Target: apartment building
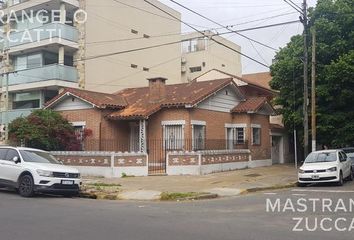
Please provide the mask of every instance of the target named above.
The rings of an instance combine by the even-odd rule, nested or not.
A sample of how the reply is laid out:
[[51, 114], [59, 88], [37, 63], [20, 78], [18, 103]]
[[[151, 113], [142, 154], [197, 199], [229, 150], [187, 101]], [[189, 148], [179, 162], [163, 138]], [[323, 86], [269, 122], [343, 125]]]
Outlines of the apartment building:
[[[0, 9], [4, 17], [0, 24], [1, 35], [0, 48], [0, 65], [3, 76], [1, 82], [1, 124], [5, 124], [20, 116], [26, 116], [33, 110], [43, 107], [43, 104], [58, 94], [63, 87], [77, 88], [112, 93], [127, 87], [140, 87], [147, 86], [146, 79], [158, 75], [171, 79], [170, 84], [180, 82], [181, 52], [181, 44], [172, 44], [149, 49], [142, 51], [129, 51], [134, 49], [155, 46], [170, 42], [177, 42], [181, 40], [181, 25], [179, 21], [140, 0], [38, 0], [10, 0], [1, 2]], [[180, 13], [162, 4], [156, 0], [149, 1], [180, 19]], [[7, 100], [9, 112], [5, 115], [6, 104]]]
[[[188, 82], [211, 70], [216, 69], [229, 73], [236, 76], [242, 76], [242, 72], [241, 55], [237, 51], [241, 53], [241, 47], [238, 45], [210, 31], [207, 31], [203, 34], [196, 32], [182, 35], [183, 42], [182, 45], [181, 76], [183, 82]], [[211, 37], [217, 41], [231, 48], [237, 50], [234, 51], [211, 40]]]

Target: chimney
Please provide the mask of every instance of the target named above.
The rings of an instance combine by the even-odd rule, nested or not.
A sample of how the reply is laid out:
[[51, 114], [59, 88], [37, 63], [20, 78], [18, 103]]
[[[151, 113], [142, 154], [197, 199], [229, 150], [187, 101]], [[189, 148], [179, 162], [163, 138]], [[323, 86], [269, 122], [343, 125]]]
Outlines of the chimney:
[[166, 78], [158, 77], [154, 78], [150, 78], [148, 79], [149, 83], [149, 99], [150, 103], [157, 103], [163, 101], [166, 97]]

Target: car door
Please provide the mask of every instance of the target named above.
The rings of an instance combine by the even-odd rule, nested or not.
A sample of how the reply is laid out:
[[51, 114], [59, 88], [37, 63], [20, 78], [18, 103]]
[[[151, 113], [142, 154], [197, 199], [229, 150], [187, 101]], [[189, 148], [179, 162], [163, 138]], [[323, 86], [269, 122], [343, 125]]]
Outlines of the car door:
[[339, 156], [339, 160], [340, 168], [341, 168], [343, 173], [343, 177], [345, 178], [349, 176], [349, 172], [348, 167], [349, 169], [348, 162], [349, 162], [347, 158], [347, 154], [346, 156], [344, 152], [338, 152]]
[[341, 152], [343, 156], [344, 171], [343, 169], [344, 172], [345, 170], [344, 177], [348, 177], [351, 173], [351, 159], [343, 152]]
[[5, 169], [4, 165], [6, 156], [8, 149], [4, 148], [0, 148], [0, 183], [4, 183], [5, 181]]
[[18, 178], [22, 172], [22, 166], [21, 162], [16, 164], [13, 160], [15, 158], [13, 157], [18, 157], [19, 160], [20, 158], [20, 157], [18, 153], [15, 149], [8, 149], [6, 153], [5, 159], [3, 161], [2, 166], [1, 166], [3, 170], [4, 180], [10, 183], [10, 184], [14, 184], [17, 182]]

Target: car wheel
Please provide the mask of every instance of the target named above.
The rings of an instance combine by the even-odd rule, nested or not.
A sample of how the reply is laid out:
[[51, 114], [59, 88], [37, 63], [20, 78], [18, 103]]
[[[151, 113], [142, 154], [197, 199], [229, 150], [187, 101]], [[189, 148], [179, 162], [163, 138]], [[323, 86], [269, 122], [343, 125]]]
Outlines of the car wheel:
[[32, 176], [28, 175], [25, 175], [21, 177], [19, 181], [18, 190], [19, 194], [23, 197], [30, 197], [34, 196], [34, 182]]
[[341, 173], [340, 171], [339, 180], [337, 183], [338, 186], [343, 186], [344, 182], [343, 175], [342, 171]]

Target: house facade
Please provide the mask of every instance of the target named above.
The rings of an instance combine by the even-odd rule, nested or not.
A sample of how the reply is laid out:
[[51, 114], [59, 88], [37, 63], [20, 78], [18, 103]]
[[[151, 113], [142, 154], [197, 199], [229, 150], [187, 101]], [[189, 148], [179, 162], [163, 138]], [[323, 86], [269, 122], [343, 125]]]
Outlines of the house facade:
[[[203, 74], [196, 78], [196, 81], [208, 81], [212, 79], [221, 78], [231, 77], [236, 83], [239, 86], [243, 89], [243, 93], [248, 97], [265, 97], [269, 100], [272, 100], [277, 94], [277, 92], [271, 89], [269, 84], [272, 78], [269, 72], [264, 72], [252, 74], [246, 74], [241, 77], [222, 71], [218, 69], [213, 69]], [[273, 164], [279, 164], [290, 163], [294, 161], [294, 150], [292, 141], [287, 131], [284, 127], [283, 116], [280, 114], [274, 113], [276, 114], [271, 115], [269, 120], [271, 128], [270, 129], [272, 148], [272, 156]], [[281, 106], [273, 106], [277, 110], [281, 109]]]
[[93, 135], [84, 141], [84, 151], [144, 152], [148, 154], [150, 172], [167, 172], [165, 167], [169, 165], [167, 155], [173, 153], [184, 153], [210, 151], [231, 151], [248, 150], [253, 161], [267, 165], [271, 164], [271, 145], [269, 116], [273, 114], [273, 110], [266, 97], [245, 97], [242, 89], [230, 78], [199, 82], [195, 81], [190, 83], [166, 85], [166, 79], [162, 78], [149, 79], [149, 87], [125, 89], [115, 94], [107, 94], [75, 89], [67, 89], [48, 103], [46, 108], [58, 111], [78, 129], [88, 128], [92, 130]]

